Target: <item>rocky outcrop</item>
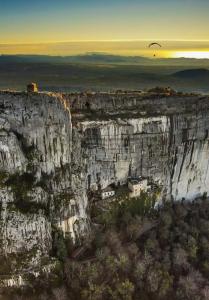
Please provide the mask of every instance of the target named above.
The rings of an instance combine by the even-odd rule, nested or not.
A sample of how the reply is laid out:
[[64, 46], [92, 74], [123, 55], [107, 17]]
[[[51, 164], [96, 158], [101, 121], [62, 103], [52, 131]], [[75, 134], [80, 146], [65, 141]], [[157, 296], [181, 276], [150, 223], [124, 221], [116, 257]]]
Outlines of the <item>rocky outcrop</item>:
[[[76, 181], [73, 177], [71, 165], [72, 159], [72, 127], [71, 116], [68, 105], [62, 96], [49, 93], [24, 93], [0, 92], [0, 183], [1, 187], [0, 194], [1, 203], [0, 236], [1, 241], [0, 250], [1, 258], [11, 262], [0, 276], [0, 286], [2, 277], [11, 271], [13, 275], [19, 276], [28, 270], [43, 268], [43, 260], [51, 265], [50, 253], [52, 248], [52, 238], [54, 230], [62, 229], [64, 234], [68, 233], [74, 241], [86, 228], [87, 224], [86, 207], [87, 203], [85, 197], [81, 197], [77, 191]], [[6, 282], [4, 277], [4, 285], [13, 282], [9, 276]]]
[[126, 184], [128, 177], [142, 176], [150, 178], [163, 187], [164, 194], [169, 199], [171, 195], [175, 200], [187, 199], [192, 200], [205, 192], [209, 192], [208, 182], [209, 178], [208, 166], [209, 162], [209, 145], [208, 141], [209, 119], [209, 115], [205, 112], [200, 112], [197, 114], [190, 114], [176, 115], [130, 119], [121, 119], [105, 121], [84, 121], [78, 124], [83, 134], [83, 141], [87, 174], [86, 175], [86, 187], [97, 188], [98, 184], [103, 188], [113, 183], [120, 184]]
[[209, 191], [207, 186], [208, 178], [208, 163], [209, 97], [192, 94], [173, 93], [169, 95], [162, 90], [162, 94], [139, 92], [95, 93], [64, 95], [71, 105], [73, 127], [73, 131], [78, 130], [82, 141], [83, 157], [80, 161], [80, 165], [85, 165], [86, 175], [86, 189], [91, 188], [95, 189], [99, 187], [104, 188], [112, 183], [119, 184], [126, 184], [128, 176], [143, 176], [148, 177], [163, 187], [163, 196], [168, 198], [172, 196], [174, 200], [186, 199], [191, 200]]
[[[1, 203], [0, 234], [1, 243], [0, 254], [2, 261], [10, 261], [0, 275], [0, 285], [15, 285], [25, 282], [21, 274], [25, 274], [29, 270], [38, 275], [38, 269], [44, 265], [47, 271], [54, 262], [50, 255], [55, 231], [62, 231], [64, 237], [77, 241], [89, 231], [88, 208], [88, 189], [106, 188], [110, 184], [122, 185], [126, 183], [129, 176], [143, 176], [149, 178], [162, 187], [162, 197], [177, 200], [184, 198], [190, 200], [209, 191], [209, 98], [196, 95], [140, 93], [139, 92], [123, 93], [69, 94], [0, 92], [0, 199]], [[12, 272], [13, 278], [2, 279], [1, 277]]]

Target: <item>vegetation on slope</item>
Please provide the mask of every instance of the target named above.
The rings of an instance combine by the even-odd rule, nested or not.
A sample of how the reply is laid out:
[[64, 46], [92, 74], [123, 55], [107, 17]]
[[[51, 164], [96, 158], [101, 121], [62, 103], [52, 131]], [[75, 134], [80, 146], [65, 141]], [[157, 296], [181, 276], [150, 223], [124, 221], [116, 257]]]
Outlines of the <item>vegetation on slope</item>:
[[[163, 300], [167, 299], [178, 300], [204, 300], [209, 299], [209, 200], [201, 199], [192, 203], [184, 202], [168, 203], [157, 211], [149, 209], [148, 215], [146, 210], [131, 210], [138, 203], [141, 208], [140, 197], [138, 200], [126, 206], [126, 210], [119, 209], [120, 214], [112, 214], [116, 222], [105, 223], [101, 230], [96, 230], [94, 236], [85, 243], [86, 252], [78, 258], [66, 257], [66, 251], [63, 260], [63, 278], [59, 285], [44, 292], [39, 297], [30, 295], [30, 299], [46, 299], [63, 300], [67, 299], [104, 300], [108, 299], [141, 300]], [[14, 299], [26, 299], [16, 295]]]
[[66, 283], [72, 299], [128, 299], [151, 299], [149, 300], [166, 299], [182, 300], [191, 299], [198, 300], [209, 299], [209, 203], [206, 199], [192, 203], [180, 203], [168, 204], [154, 215], [150, 218], [142, 218], [127, 211], [120, 219], [119, 225], [107, 227], [104, 233], [96, 236], [92, 243], [92, 248], [94, 252], [92, 259], [81, 261], [66, 261], [65, 265]]

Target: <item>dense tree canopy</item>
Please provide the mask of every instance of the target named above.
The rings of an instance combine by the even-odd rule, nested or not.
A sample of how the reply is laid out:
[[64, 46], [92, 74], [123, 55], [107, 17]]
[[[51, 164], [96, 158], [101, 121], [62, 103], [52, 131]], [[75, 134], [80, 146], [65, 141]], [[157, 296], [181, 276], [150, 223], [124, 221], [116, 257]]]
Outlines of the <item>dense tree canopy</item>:
[[[153, 210], [149, 203], [149, 209], [143, 209], [140, 200], [147, 206], [146, 195], [141, 198], [137, 198], [128, 204], [124, 204], [118, 208], [114, 205], [113, 210], [99, 218], [103, 223], [102, 229], [97, 229], [85, 243], [87, 251], [78, 259], [73, 259], [63, 250], [64, 256], [61, 260], [63, 261], [63, 279], [57, 287], [45, 292], [40, 295], [38, 299], [68, 300], [80, 299], [91, 300], [168, 300], [209, 300], [209, 200], [201, 199], [191, 203], [187, 202], [167, 203], [161, 208]], [[58, 243], [63, 245], [59, 236]], [[106, 217], [110, 221], [108, 225]]]

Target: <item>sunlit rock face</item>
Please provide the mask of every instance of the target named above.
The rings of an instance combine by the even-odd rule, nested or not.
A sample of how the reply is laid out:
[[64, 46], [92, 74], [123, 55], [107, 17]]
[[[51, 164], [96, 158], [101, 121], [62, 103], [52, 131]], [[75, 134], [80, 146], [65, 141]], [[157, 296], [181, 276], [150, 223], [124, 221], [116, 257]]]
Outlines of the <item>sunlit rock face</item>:
[[170, 159], [171, 163], [170, 168], [171, 172], [170, 179], [170, 192], [174, 199], [178, 200], [184, 198], [189, 200], [194, 199], [205, 192], [209, 193], [209, 136], [208, 137], [209, 129], [209, 111], [200, 111], [194, 114], [176, 115], [172, 116], [170, 120], [171, 136], [171, 147]]
[[[0, 275], [0, 286], [20, 285], [26, 282], [22, 275], [31, 270], [40, 268], [49, 270], [48, 266], [52, 264], [50, 255], [53, 242], [54, 230], [62, 230], [64, 237], [69, 237], [76, 243], [91, 230], [88, 214], [88, 189], [106, 188], [109, 184], [124, 185], [129, 177], [142, 176], [149, 178], [162, 187], [162, 198], [178, 200], [185, 199], [192, 200], [209, 190], [209, 98], [200, 96], [176, 94], [171, 96], [137, 92], [117, 93], [69, 94], [0, 92], [0, 200], [1, 204], [0, 215], [0, 263], [4, 262], [6, 258], [11, 262], [5, 272], [9, 277], [2, 282]], [[38, 271], [32, 271], [37, 277]]]
[[81, 133], [83, 149], [83, 154], [86, 173], [86, 188], [96, 189], [99, 187], [104, 188], [110, 184], [126, 184], [128, 176], [145, 176], [162, 186], [162, 196], [168, 199], [180, 200], [183, 198], [192, 200], [206, 192], [209, 192], [208, 175], [209, 151], [208, 147], [209, 135], [209, 98], [196, 95], [188, 95], [176, 94], [171, 96], [157, 95], [146, 93], [121, 93], [113, 94], [92, 94], [72, 96], [72, 109], [73, 115], [77, 122], [73, 121]]
[[168, 198], [172, 195], [175, 201], [183, 198], [191, 200], [201, 195], [205, 192], [209, 192], [209, 145], [208, 141], [209, 121], [209, 114], [205, 113], [199, 113], [196, 115], [179, 115], [152, 117], [133, 119], [121, 119], [106, 121], [85, 121], [79, 124], [83, 133], [83, 142], [85, 146], [85, 160], [87, 173], [86, 182], [86, 187], [94, 187], [100, 185], [103, 189], [111, 183], [126, 184], [128, 177], [143, 176], [151, 178], [158, 184], [163, 186], [164, 195]]
[[52, 94], [42, 94], [6, 93], [0, 93], [0, 103], [1, 115], [0, 119], [1, 139], [0, 147], [1, 159], [1, 168], [8, 172], [25, 171], [26, 169], [29, 158], [27, 157], [29, 149], [27, 148], [33, 147], [36, 152], [37, 158], [37, 163], [36, 167], [38, 171], [49, 174], [62, 165], [69, 164], [71, 160], [70, 152], [71, 142], [70, 144], [72, 130], [69, 111], [64, 101], [61, 96], [56, 96]]
[[90, 187], [99, 184], [104, 188], [111, 183], [115, 183], [120, 185], [125, 184], [130, 176], [136, 177], [142, 175], [148, 177], [152, 177], [159, 182], [165, 182], [167, 173], [169, 133], [169, 124], [170, 120], [165, 116], [160, 117], [132, 119], [121, 119], [106, 121], [85, 121], [79, 124], [83, 133], [83, 143], [85, 147], [87, 179], [86, 185]]
[[87, 230], [86, 209], [87, 202], [86, 193], [76, 191], [80, 184], [80, 172], [72, 174], [73, 170], [71, 166], [73, 145], [72, 140], [72, 124], [69, 108], [61, 94], [36, 93], [0, 92], [0, 199], [1, 203], [0, 234], [1, 243], [0, 248], [0, 260], [6, 259], [12, 263], [8, 267], [8, 279], [2, 283], [0, 276], [0, 286], [3, 284], [8, 285], [21, 283], [25, 280], [10, 279], [11, 271], [17, 278], [28, 269], [42, 268], [46, 262], [51, 263], [49, 254], [52, 248], [52, 240], [53, 236], [52, 227], [63, 230], [64, 235], [69, 234], [74, 242]]

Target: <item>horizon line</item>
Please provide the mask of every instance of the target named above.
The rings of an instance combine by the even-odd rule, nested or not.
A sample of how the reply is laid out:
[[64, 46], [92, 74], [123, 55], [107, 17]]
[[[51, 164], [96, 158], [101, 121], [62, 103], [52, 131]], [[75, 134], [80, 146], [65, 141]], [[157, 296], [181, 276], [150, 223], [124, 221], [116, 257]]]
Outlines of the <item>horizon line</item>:
[[177, 42], [209, 42], [209, 40], [201, 39], [193, 39], [189, 40], [185, 39], [158, 39], [155, 38], [151, 39], [113, 39], [95, 40], [73, 40], [55, 41], [50, 41], [42, 42], [44, 41], [36, 42], [2, 42], [1, 41], [0, 46], [3, 45], [32, 45], [49, 44], [68, 43], [82, 43], [95, 42], [93, 43], [99, 42], [97, 43], [106, 42], [148, 42], [152, 41]]
[[77, 57], [85, 55], [90, 55], [97, 54], [104, 55], [108, 55], [122, 57], [126, 57], [133, 58], [133, 57], [137, 58], [141, 58], [153, 61], [154, 60], [179, 60], [177, 59], [194, 60], [198, 61], [201, 60], [209, 60], [209, 58], [203, 58], [205, 57], [200, 58], [192, 57], [183, 57], [185, 56], [179, 57], [161, 57], [153, 58], [148, 56], [138, 55], [123, 55], [105, 52], [84, 52], [84, 53], [68, 55], [62, 55], [44, 54], [33, 54], [25, 53], [17, 54], [19, 53], [13, 54], [4, 54], [0, 53], [0, 57], [9, 56], [42, 56], [57, 57], [61, 58], [70, 57]]

